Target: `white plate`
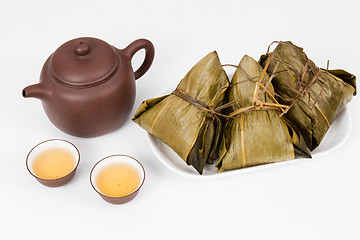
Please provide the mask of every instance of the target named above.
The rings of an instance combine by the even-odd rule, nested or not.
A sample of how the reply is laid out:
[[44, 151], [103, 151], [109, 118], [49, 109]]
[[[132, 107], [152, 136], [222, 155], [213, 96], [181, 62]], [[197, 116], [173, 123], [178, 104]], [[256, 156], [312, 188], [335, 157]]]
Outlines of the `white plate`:
[[[215, 163], [211, 165], [207, 164], [204, 169], [202, 176], [191, 166], [187, 165], [172, 149], [155, 137], [149, 134], [148, 135], [148, 139], [151, 147], [158, 159], [167, 167], [176, 173], [191, 177], [204, 178], [215, 178], [238, 174], [256, 170], [264, 169], [285, 164], [288, 164], [292, 162], [301, 160], [301, 157], [294, 160], [262, 165], [251, 167], [237, 169], [220, 173], [216, 172]], [[331, 126], [321, 143], [320, 146], [311, 153], [313, 158], [316, 159], [316, 157], [334, 150], [343, 144], [350, 134], [351, 124], [350, 115], [346, 107], [340, 114], [336, 120]], [[170, 91], [164, 92], [169, 94]]]

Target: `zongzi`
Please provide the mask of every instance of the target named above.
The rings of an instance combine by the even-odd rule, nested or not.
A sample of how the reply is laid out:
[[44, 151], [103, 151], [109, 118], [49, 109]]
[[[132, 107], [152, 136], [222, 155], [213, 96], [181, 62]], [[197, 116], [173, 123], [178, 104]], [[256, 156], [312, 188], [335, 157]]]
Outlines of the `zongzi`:
[[215, 111], [218, 106], [222, 105], [225, 93], [229, 84], [228, 78], [219, 60], [217, 53], [213, 51], [196, 64], [186, 75], [181, 81], [174, 92], [168, 95], [143, 101], [133, 117], [133, 121], [173, 149], [188, 165], [191, 165], [201, 174], [206, 163], [212, 161], [217, 155], [217, 144], [221, 129], [220, 123], [220, 119]]
[[[307, 146], [310, 150], [314, 150], [319, 145], [330, 126], [346, 105], [356, 93], [356, 80], [355, 76], [343, 70], [331, 70], [318, 68], [312, 61], [308, 59], [302, 48], [296, 46], [289, 42], [274, 42], [278, 44], [273, 53], [274, 55], [270, 62], [267, 72], [270, 73], [277, 72], [279, 73], [272, 81], [279, 102], [290, 107], [285, 116], [289, 123], [294, 126], [300, 131], [304, 138]], [[269, 53], [260, 57], [260, 64], [264, 67], [270, 54]]]
[[272, 95], [273, 89], [271, 80], [259, 63], [250, 57], [245, 55], [240, 62], [230, 84], [228, 98], [228, 102], [236, 102], [231, 107], [231, 112], [223, 130], [223, 135], [219, 152], [219, 159], [216, 165], [217, 170], [220, 172], [227, 170], [293, 159], [295, 158], [295, 150], [293, 144], [300, 144], [299, 137], [291, 129], [282, 118], [279, 117], [280, 113], [285, 110], [283, 105], [279, 104]]

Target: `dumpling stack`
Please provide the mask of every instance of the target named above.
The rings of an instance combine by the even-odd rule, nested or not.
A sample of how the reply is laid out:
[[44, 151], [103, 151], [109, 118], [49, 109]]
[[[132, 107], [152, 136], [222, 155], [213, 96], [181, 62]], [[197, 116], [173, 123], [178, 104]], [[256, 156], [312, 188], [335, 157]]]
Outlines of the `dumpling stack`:
[[302, 49], [289, 42], [277, 42], [278, 44], [274, 51], [261, 56], [259, 62], [246, 55], [242, 58], [230, 83], [216, 52], [211, 52], [195, 65], [180, 82], [175, 90], [167, 95], [143, 101], [133, 117], [133, 121], [173, 149], [187, 164], [195, 168], [202, 175], [205, 164], [211, 164], [217, 159], [215, 166], [218, 172], [234, 169], [294, 159], [298, 154], [311, 158], [310, 152], [318, 146], [332, 123], [356, 93], [356, 80], [355, 76], [343, 70], [335, 70], [321, 69], [308, 59]]

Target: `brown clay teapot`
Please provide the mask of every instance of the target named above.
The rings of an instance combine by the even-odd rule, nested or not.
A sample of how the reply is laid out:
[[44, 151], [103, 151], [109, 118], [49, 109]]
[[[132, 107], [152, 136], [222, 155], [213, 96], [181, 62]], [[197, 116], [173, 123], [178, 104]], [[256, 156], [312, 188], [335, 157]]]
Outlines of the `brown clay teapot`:
[[[118, 49], [99, 39], [85, 37], [71, 40], [60, 46], [47, 60], [42, 69], [39, 83], [24, 88], [22, 92], [23, 98], [32, 97], [39, 98], [50, 121], [59, 129], [71, 135], [82, 137], [93, 137], [103, 135], [120, 127], [127, 119], [132, 109], [135, 99], [135, 80], [141, 77], [151, 66], [154, 56], [154, 48], [152, 43], [145, 39], [138, 39], [124, 49]], [[145, 59], [139, 69], [134, 72], [130, 60], [139, 49], [145, 49]]]

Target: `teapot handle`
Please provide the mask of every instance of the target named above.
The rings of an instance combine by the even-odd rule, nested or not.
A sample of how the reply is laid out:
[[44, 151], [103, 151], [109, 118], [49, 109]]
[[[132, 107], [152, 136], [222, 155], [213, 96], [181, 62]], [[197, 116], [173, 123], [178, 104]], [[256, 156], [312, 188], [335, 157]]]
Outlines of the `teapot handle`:
[[139, 78], [145, 74], [150, 67], [153, 61], [155, 53], [155, 50], [153, 45], [149, 40], [143, 39], [138, 39], [133, 42], [124, 49], [126, 56], [131, 60], [135, 53], [141, 49], [145, 49], [145, 58], [142, 64], [134, 73], [135, 76], [135, 80]]

